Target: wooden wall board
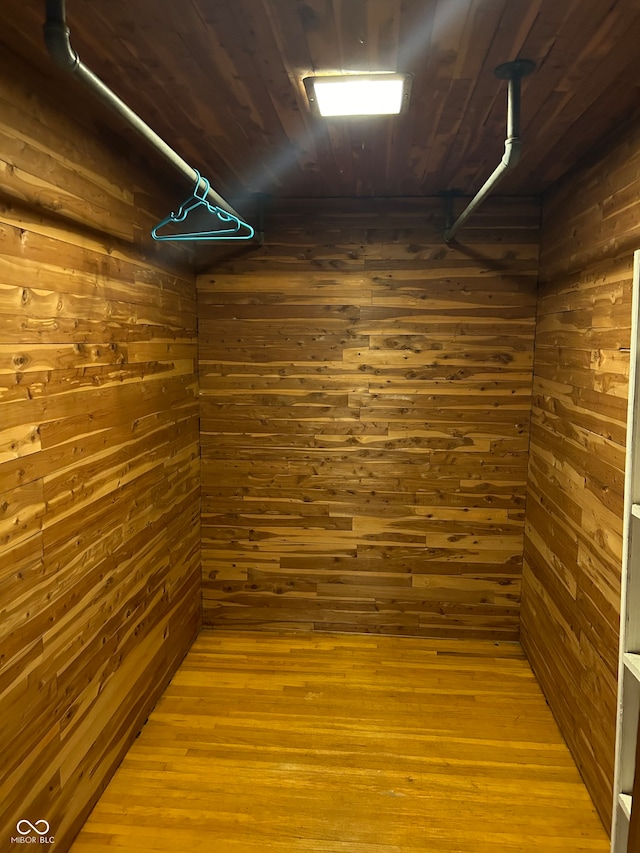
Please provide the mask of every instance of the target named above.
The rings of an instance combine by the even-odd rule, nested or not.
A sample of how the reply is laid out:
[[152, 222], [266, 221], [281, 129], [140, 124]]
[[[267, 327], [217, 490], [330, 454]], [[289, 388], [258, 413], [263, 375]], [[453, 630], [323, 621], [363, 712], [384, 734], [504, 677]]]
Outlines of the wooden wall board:
[[195, 276], [177, 253], [154, 247], [148, 229], [170, 202], [154, 181], [57, 108], [53, 87], [19, 60], [4, 55], [0, 63], [1, 128], [0, 165], [0, 724], [0, 847], [4, 850], [20, 819], [48, 820], [57, 851], [66, 849], [197, 633], [200, 621], [199, 453]]
[[379, 632], [428, 636], [517, 637], [536, 296], [538, 207], [536, 201], [492, 201], [454, 248], [443, 244], [444, 210], [440, 199], [376, 200], [325, 203], [279, 203], [267, 214], [265, 246], [222, 262], [198, 279], [202, 471], [204, 619], [212, 627], [256, 627]]
[[617, 652], [619, 628], [626, 425], [631, 307], [632, 249], [640, 245], [638, 178], [640, 126], [632, 126], [611, 146], [597, 151], [543, 200], [538, 318], [537, 322], [532, 421], [526, 513], [522, 611], [522, 642], [604, 822], [608, 828], [611, 814], [616, 713]]

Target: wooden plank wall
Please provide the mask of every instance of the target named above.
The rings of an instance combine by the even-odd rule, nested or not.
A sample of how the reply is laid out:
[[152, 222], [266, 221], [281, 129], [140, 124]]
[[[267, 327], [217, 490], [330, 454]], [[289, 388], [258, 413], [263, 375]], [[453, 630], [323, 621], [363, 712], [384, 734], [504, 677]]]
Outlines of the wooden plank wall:
[[614, 145], [602, 149], [544, 199], [540, 267], [540, 295], [536, 340], [534, 399], [527, 502], [522, 623], [522, 642], [607, 828], [610, 824], [614, 755], [627, 392], [629, 357], [623, 348], [629, 346], [633, 249], [640, 246], [640, 125], [634, 126]]
[[[18, 820], [48, 821], [57, 851], [64, 851], [195, 636], [200, 623], [199, 478], [195, 276], [144, 237], [162, 209], [150, 196], [155, 184], [78, 123], [63, 116], [55, 106], [53, 86], [3, 49], [0, 65], [0, 724], [0, 849], [8, 851]], [[74, 94], [80, 115], [87, 115], [81, 96]]]
[[207, 626], [378, 632], [422, 636], [517, 638], [537, 272], [539, 209], [536, 201], [490, 201], [461, 234], [462, 246], [453, 249], [443, 244], [444, 204], [442, 199], [364, 200], [282, 203], [267, 214], [265, 246], [219, 265], [198, 279], [202, 449], [204, 618]]

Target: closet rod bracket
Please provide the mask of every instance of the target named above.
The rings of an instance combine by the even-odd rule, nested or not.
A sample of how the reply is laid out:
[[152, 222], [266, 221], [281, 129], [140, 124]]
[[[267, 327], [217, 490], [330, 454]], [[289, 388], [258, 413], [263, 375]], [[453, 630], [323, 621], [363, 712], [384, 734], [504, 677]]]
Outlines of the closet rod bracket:
[[[99, 78], [82, 62], [70, 42], [70, 31], [66, 22], [65, 0], [46, 0], [46, 20], [44, 26], [44, 37], [49, 54], [59, 67], [72, 74], [90, 88], [97, 97], [118, 114], [149, 144], [154, 148], [193, 185], [199, 174], [181, 157]], [[239, 220], [243, 220], [232, 206], [214, 190], [209, 187], [206, 198], [208, 202], [222, 209]]]
[[525, 59], [518, 59], [499, 65], [494, 72], [498, 78], [508, 80], [507, 132], [503, 157], [498, 165], [485, 183], [452, 225], [445, 227], [444, 238], [446, 243], [451, 242], [459, 229], [492, 191], [502, 179], [507, 171], [517, 165], [521, 156], [520, 121], [521, 86], [521, 78], [531, 74], [536, 67], [533, 61]]

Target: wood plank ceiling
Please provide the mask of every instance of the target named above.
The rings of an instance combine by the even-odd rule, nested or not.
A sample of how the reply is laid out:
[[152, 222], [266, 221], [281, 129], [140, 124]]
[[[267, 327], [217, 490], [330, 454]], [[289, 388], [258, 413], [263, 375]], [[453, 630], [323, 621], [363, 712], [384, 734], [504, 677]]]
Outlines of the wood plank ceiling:
[[[219, 0], [112, 0], [108, 3], [70, 0], [67, 10], [73, 45], [83, 60], [187, 160], [209, 177], [219, 191], [237, 199], [245, 192], [264, 192], [279, 196], [422, 196], [452, 191], [472, 195], [500, 159], [505, 132], [506, 84], [493, 76], [496, 65], [520, 56], [534, 60], [539, 68], [523, 85], [523, 134], [526, 146], [520, 167], [503, 183], [504, 193], [528, 195], [541, 193], [638, 105], [640, 73], [640, 4], [635, 0], [234, 0], [226, 3]], [[326, 70], [396, 70], [414, 74], [411, 108], [404, 117], [326, 121], [310, 115], [301, 79], [312, 72]], [[2, 12], [5, 43], [62, 78], [45, 53], [41, 31], [44, 9], [43, 0], [5, 0]], [[77, 99], [77, 83], [64, 82]]]

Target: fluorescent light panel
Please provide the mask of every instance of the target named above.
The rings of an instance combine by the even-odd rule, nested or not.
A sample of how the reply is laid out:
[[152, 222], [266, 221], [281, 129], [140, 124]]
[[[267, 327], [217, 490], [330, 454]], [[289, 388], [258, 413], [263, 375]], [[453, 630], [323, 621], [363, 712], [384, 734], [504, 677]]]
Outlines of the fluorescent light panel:
[[331, 76], [306, 78], [304, 82], [311, 102], [323, 117], [389, 115], [399, 114], [408, 99], [408, 75], [388, 74], [373, 74], [366, 76]]

